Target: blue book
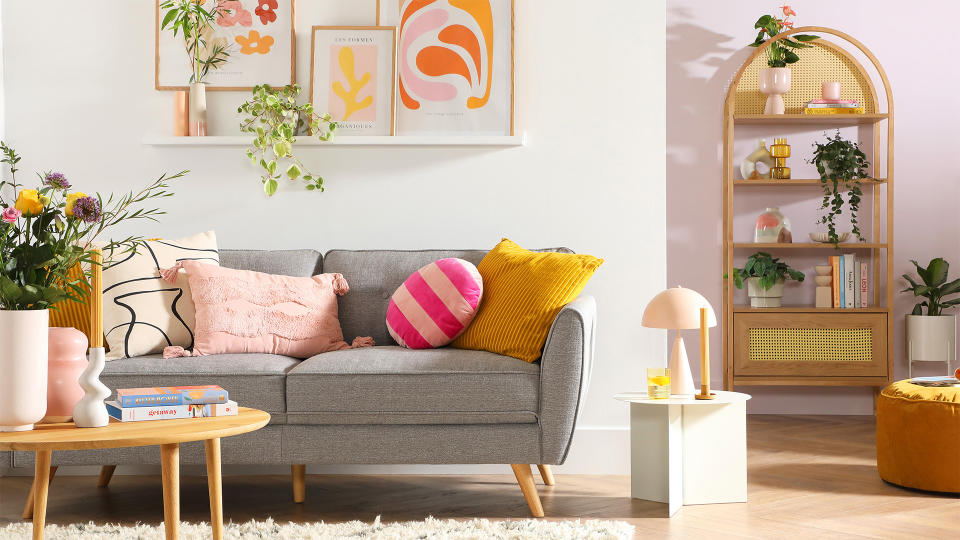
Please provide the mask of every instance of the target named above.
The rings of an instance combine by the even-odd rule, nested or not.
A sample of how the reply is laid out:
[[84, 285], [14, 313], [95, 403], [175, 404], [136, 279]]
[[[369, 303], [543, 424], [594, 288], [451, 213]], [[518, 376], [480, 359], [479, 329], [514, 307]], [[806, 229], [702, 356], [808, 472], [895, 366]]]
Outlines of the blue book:
[[833, 279], [839, 279], [840, 287], [839, 286], [840, 304], [836, 307], [844, 308], [846, 307], [845, 290], [845, 281], [844, 277], [846, 276], [845, 265], [845, 257], [841, 255], [839, 258], [839, 276], [837, 276]]
[[228, 392], [217, 385], [206, 385], [204, 386], [188, 386], [121, 389], [117, 390], [117, 400], [123, 408], [170, 405], [221, 404], [228, 403]]

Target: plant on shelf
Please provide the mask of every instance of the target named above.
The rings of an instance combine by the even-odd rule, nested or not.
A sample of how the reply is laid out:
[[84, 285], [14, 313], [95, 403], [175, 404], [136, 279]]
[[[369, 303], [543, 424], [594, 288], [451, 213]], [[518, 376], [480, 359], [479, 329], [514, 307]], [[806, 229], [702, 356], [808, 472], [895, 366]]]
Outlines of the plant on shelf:
[[232, 14], [232, 10], [226, 9], [223, 2], [218, 1], [209, 9], [204, 8], [205, 0], [165, 0], [159, 7], [165, 12], [161, 24], [161, 30], [171, 30], [175, 37], [182, 34], [185, 49], [188, 55], [191, 69], [190, 83], [202, 83], [210, 69], [219, 69], [227, 60], [229, 53], [226, 38], [213, 39], [211, 43], [207, 42], [213, 37], [213, 24], [218, 17]]
[[915, 360], [936, 361], [949, 362], [954, 358], [956, 347], [956, 315], [944, 314], [944, 310], [960, 305], [960, 298], [946, 298], [960, 294], [960, 279], [948, 282], [949, 263], [942, 258], [933, 258], [926, 267], [920, 266], [916, 260], [911, 260], [919, 277], [919, 281], [909, 274], [903, 274], [903, 277], [910, 285], [901, 292], [912, 292], [914, 297], [925, 299], [915, 305], [911, 313], [906, 316], [906, 336], [908, 343], [908, 360], [911, 364]]
[[328, 113], [315, 113], [312, 103], [298, 104], [296, 100], [302, 91], [299, 85], [289, 85], [276, 90], [267, 85], [258, 85], [253, 90], [253, 97], [238, 108], [238, 113], [244, 115], [241, 121], [241, 131], [254, 135], [252, 148], [246, 149], [246, 154], [253, 164], [261, 167], [265, 173], [261, 176], [264, 192], [271, 197], [278, 188], [279, 180], [285, 176], [291, 181], [304, 180], [306, 189], [324, 191], [323, 178], [309, 171], [303, 163], [293, 153], [293, 146], [298, 135], [313, 135], [321, 141], [328, 141], [332, 138], [337, 126]]
[[841, 191], [847, 191], [847, 203], [849, 207], [852, 232], [858, 239], [863, 242], [857, 216], [862, 198], [861, 179], [869, 177], [870, 164], [858, 144], [842, 138], [838, 130], [833, 137], [828, 137], [825, 143], [814, 143], [813, 156], [809, 162], [817, 167], [824, 194], [821, 207], [825, 212], [818, 222], [828, 227], [828, 241], [839, 247], [839, 237], [836, 230], [836, 218], [843, 213], [844, 201]]
[[[772, 43], [768, 51], [768, 67], [773, 68], [782, 68], [799, 60], [798, 56], [792, 49], [812, 47], [804, 43], [818, 39], [819, 36], [803, 34], [797, 34], [787, 38], [783, 38]], [[756, 22], [754, 28], [760, 30], [754, 42], [749, 45], [753, 47], [758, 47], [762, 45], [769, 39], [779, 34], [786, 29], [792, 30], [795, 23], [789, 19], [797, 14], [789, 5], [785, 5], [781, 8], [783, 19], [773, 15], [763, 15]]]
[[787, 264], [765, 252], [756, 252], [748, 258], [743, 268], [733, 268], [734, 285], [739, 289], [743, 288], [746, 281], [752, 307], [778, 307], [782, 306], [783, 286], [787, 279], [792, 279], [801, 283], [806, 277], [803, 273], [792, 268]]

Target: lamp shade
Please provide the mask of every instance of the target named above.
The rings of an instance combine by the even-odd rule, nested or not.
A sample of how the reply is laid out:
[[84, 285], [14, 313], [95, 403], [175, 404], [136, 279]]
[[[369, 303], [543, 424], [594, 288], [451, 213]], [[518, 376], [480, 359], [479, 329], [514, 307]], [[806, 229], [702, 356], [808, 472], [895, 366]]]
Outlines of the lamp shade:
[[695, 291], [680, 286], [668, 289], [658, 294], [649, 302], [644, 311], [642, 319], [642, 326], [651, 328], [670, 329], [692, 329], [700, 327], [700, 308], [707, 308], [707, 321], [709, 328], [717, 325], [716, 316], [710, 304], [705, 297]]

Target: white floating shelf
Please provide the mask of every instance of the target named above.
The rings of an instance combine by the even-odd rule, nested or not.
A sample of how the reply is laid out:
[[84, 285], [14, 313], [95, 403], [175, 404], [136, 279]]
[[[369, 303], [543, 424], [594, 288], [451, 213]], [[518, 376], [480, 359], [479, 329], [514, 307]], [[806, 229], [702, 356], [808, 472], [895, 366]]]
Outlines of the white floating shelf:
[[[525, 134], [509, 136], [337, 136], [329, 142], [323, 142], [307, 136], [298, 136], [295, 145], [300, 146], [498, 146], [502, 147], [521, 146], [525, 145]], [[244, 136], [216, 136], [196, 137], [147, 135], [142, 138], [143, 145], [160, 146], [249, 146], [252, 138]]]

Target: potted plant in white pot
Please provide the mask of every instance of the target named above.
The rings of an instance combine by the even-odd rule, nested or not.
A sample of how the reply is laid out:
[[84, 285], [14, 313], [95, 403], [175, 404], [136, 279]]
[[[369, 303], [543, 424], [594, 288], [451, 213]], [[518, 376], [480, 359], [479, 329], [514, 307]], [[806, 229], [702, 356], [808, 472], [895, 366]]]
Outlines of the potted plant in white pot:
[[949, 366], [955, 357], [956, 345], [956, 315], [943, 313], [944, 310], [960, 304], [960, 298], [947, 299], [947, 297], [960, 293], [960, 278], [947, 283], [949, 263], [941, 258], [934, 258], [925, 268], [919, 265], [917, 261], [911, 260], [920, 279], [919, 284], [909, 273], [902, 276], [911, 285], [901, 292], [912, 292], [915, 297], [923, 297], [923, 301], [915, 305], [911, 314], [906, 316], [907, 351], [912, 370], [912, 361], [933, 361], [946, 362]]
[[741, 290], [746, 282], [751, 303], [751, 307], [766, 308], [781, 307], [784, 286], [786, 279], [792, 279], [802, 283], [805, 277], [803, 273], [793, 269], [785, 263], [765, 252], [757, 252], [748, 258], [743, 268], [733, 268], [734, 285]]
[[[79, 264], [93, 265], [96, 251], [93, 242], [105, 230], [127, 219], [153, 219], [164, 212], [154, 209], [136, 208], [147, 199], [169, 196], [166, 180], [185, 175], [185, 171], [169, 177], [162, 176], [138, 193], [131, 193], [115, 199], [111, 195], [105, 202], [98, 193], [92, 196], [71, 189], [70, 182], [60, 173], [40, 173], [41, 184], [32, 190], [17, 183], [16, 174], [20, 155], [0, 141], [0, 162], [9, 166], [10, 180], [0, 180], [0, 432], [29, 430], [45, 415], [47, 403], [49, 310], [67, 299], [82, 301], [84, 281], [88, 283], [89, 270], [79, 276], [69, 271]], [[140, 238], [130, 237], [120, 241], [109, 241], [98, 244], [107, 257], [115, 251], [128, 252], [135, 250]]]
[[[759, 69], [758, 80], [760, 91], [768, 96], [765, 106], [764, 114], [785, 114], [783, 95], [790, 90], [791, 82], [791, 72], [787, 65], [798, 61], [799, 57], [792, 49], [812, 47], [804, 43], [818, 39], [818, 36], [801, 34], [797, 34], [773, 41], [768, 49], [768, 67]], [[760, 30], [751, 47], [758, 47], [762, 45], [769, 39], [779, 34], [785, 29], [793, 29], [794, 24], [789, 17], [797, 15], [790, 6], [785, 5], [781, 7], [783, 14], [782, 19], [772, 15], [764, 15], [757, 20], [754, 28]]]

